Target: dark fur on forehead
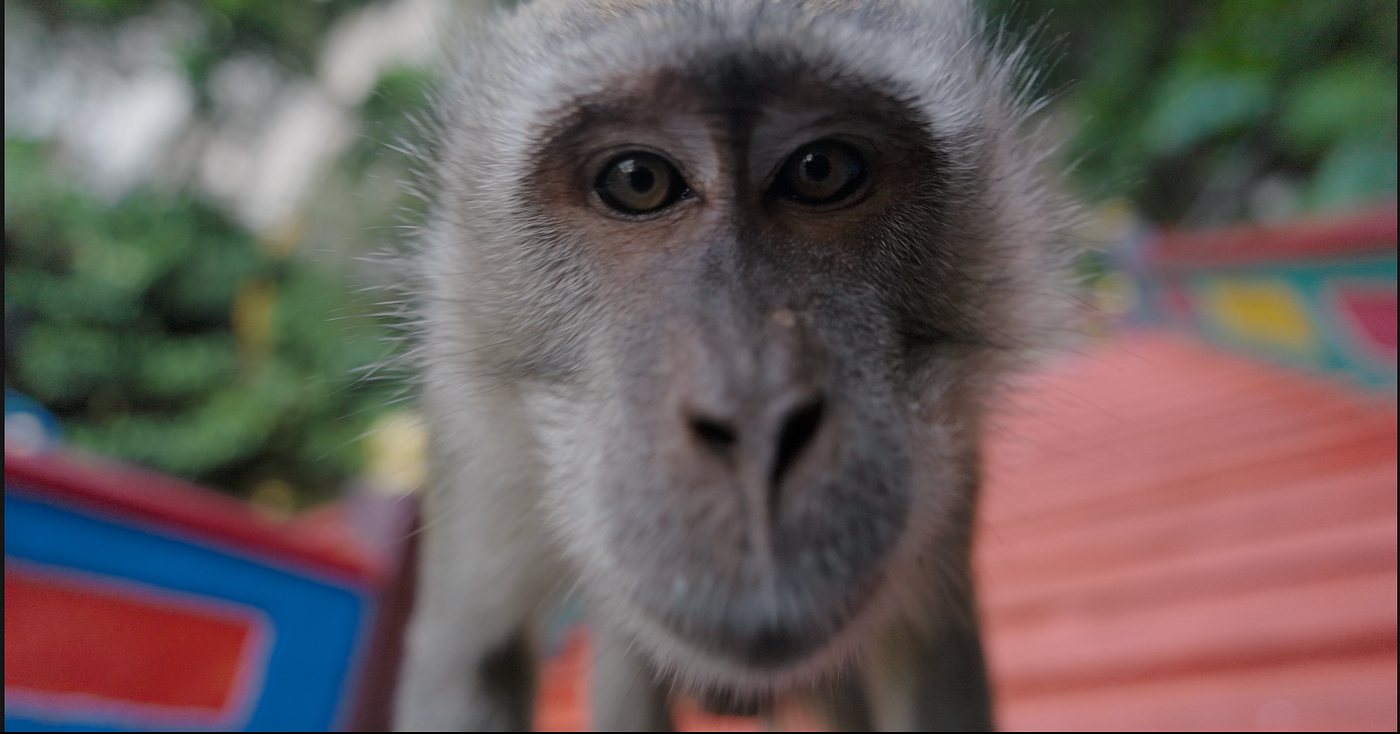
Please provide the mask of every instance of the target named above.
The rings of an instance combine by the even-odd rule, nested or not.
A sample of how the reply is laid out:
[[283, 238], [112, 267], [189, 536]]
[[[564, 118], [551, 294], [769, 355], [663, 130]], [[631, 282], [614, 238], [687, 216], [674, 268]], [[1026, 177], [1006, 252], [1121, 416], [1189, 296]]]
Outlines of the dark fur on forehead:
[[589, 127], [611, 123], [634, 122], [674, 113], [684, 103], [700, 101], [704, 107], [695, 111], [726, 119], [731, 130], [742, 132], [765, 107], [778, 100], [829, 108], [838, 116], [882, 126], [886, 131], [901, 136], [910, 146], [939, 147], [911, 95], [899, 93], [899, 84], [891, 79], [857, 78], [839, 71], [810, 65], [798, 59], [772, 55], [733, 52], [689, 60], [684, 66], [652, 70], [644, 74], [621, 74], [606, 91], [575, 97], [542, 115], [541, 150], [569, 143]]

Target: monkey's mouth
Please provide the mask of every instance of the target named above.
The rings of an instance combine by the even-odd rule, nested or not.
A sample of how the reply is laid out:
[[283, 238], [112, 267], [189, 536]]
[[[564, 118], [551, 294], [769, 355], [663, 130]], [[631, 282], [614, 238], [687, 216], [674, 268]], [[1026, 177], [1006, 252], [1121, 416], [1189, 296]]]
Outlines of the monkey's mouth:
[[823, 625], [801, 624], [774, 620], [756, 625], [744, 625], [745, 629], [719, 628], [700, 642], [729, 658], [748, 667], [765, 670], [782, 668], [799, 661], [822, 646], [834, 632]]
[[[842, 590], [798, 588], [791, 584], [775, 584], [772, 588], [734, 595], [720, 604], [689, 605], [681, 609], [671, 608], [661, 615], [667, 628], [700, 648], [754, 671], [772, 672], [795, 666], [822, 651], [861, 614], [875, 593], [882, 574], [872, 574], [869, 578], [847, 585]], [[707, 615], [696, 608], [714, 610]]]

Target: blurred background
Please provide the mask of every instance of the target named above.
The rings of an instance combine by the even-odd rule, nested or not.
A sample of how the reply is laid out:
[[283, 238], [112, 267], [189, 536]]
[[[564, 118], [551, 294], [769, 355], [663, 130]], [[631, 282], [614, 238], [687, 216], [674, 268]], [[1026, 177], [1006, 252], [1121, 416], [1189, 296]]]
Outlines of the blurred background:
[[[25, 395], [53, 416], [65, 444], [223, 490], [281, 518], [335, 497], [356, 480], [409, 490], [421, 480], [422, 435], [405, 375], [379, 367], [399, 349], [384, 259], [419, 215], [421, 203], [411, 190], [412, 150], [447, 40], [492, 10], [492, 3], [413, 0], [286, 2], [278, 0], [61, 0], [5, 1], [5, 383], [8, 403]], [[1167, 232], [1250, 231], [1389, 212], [1388, 261], [1361, 274], [1380, 283], [1381, 355], [1346, 377], [1389, 427], [1389, 481], [1389, 589], [1389, 721], [1394, 722], [1394, 493], [1396, 102], [1396, 3], [1385, 0], [1332, 0], [1132, 3], [1078, 0], [1029, 3], [986, 0], [994, 31], [1028, 44], [1027, 87], [1051, 101], [1036, 120], [1069, 139], [1057, 154], [1092, 213], [1077, 235], [1089, 248], [1079, 262], [1091, 335], [1103, 338], [1121, 318], [1152, 318], [1152, 283], [1139, 272], [1146, 243]], [[1264, 345], [1250, 353], [1289, 363], [1286, 317], [1255, 289], [1246, 305], [1265, 317]], [[1291, 361], [1314, 373], [1347, 368], [1341, 356]], [[1297, 710], [1274, 705], [1258, 721], [1298, 725]]]
[[[444, 32], [470, 25], [489, 5], [412, 0], [344, 2], [58, 0], [5, 4], [5, 383], [54, 411], [70, 443], [290, 509], [332, 496], [348, 477], [365, 469], [369, 434], [395, 422], [385, 416], [403, 408], [400, 376], [374, 373], [395, 342], [377, 286], [388, 276], [362, 256], [394, 246], [401, 225], [412, 224], [419, 201], [405, 189], [416, 113], [425, 106]], [[1070, 134], [1061, 156], [1097, 215], [1081, 235], [1096, 249], [1081, 264], [1091, 279], [1106, 271], [1108, 250], [1139, 226], [1205, 227], [1242, 222], [1272, 223], [1394, 199], [1396, 187], [1396, 11], [1387, 2], [1058, 2], [1026, 4], [997, 1], [986, 7], [1007, 38], [1029, 39], [1034, 92], [1052, 99], [1046, 121]]]
[[365, 254], [392, 247], [419, 204], [404, 188], [409, 160], [393, 144], [411, 140], [433, 78], [440, 32], [467, 23], [486, 6], [431, 2], [12, 2], [5, 5], [5, 382], [55, 413], [70, 444], [230, 491], [281, 513], [334, 496], [348, 478], [366, 470], [375, 432], [403, 430], [403, 383], [374, 369], [396, 348], [382, 291], [389, 274], [364, 262]]

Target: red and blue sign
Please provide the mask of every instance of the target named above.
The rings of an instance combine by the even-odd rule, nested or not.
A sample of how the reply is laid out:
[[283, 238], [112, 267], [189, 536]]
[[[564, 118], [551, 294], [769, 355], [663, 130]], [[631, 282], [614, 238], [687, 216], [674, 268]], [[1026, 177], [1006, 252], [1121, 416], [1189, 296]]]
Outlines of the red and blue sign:
[[[374, 622], [396, 585], [405, 556], [376, 558], [369, 545], [357, 544], [349, 533], [327, 533], [324, 521], [318, 533], [260, 517], [239, 502], [162, 477], [108, 465], [88, 465], [52, 454], [5, 457], [5, 723], [7, 730], [326, 730], [367, 723], [357, 707], [367, 697], [365, 668], [379, 633], [394, 626]], [[402, 547], [413, 522], [400, 504], [401, 531], [391, 539]]]

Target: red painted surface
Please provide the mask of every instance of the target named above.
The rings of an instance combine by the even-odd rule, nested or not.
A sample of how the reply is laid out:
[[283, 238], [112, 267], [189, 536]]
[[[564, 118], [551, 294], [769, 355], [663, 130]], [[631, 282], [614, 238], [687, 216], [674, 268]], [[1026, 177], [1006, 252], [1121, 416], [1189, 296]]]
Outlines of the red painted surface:
[[1342, 256], [1378, 252], [1395, 252], [1397, 237], [1397, 211], [1395, 203], [1374, 209], [1345, 216], [1290, 223], [1275, 227], [1247, 225], [1198, 232], [1170, 231], [1161, 235], [1152, 248], [1152, 264], [1167, 268], [1238, 264], [1256, 264], [1272, 261]]
[[[988, 475], [975, 557], [999, 727], [1015, 730], [1226, 730], [1257, 729], [1396, 730], [1396, 557], [1397, 419], [1393, 396], [1367, 396], [1342, 384], [1218, 352], [1182, 337], [1140, 333], [1082, 349], [1026, 382], [996, 421], [987, 456]], [[538, 722], [540, 728], [581, 729], [587, 720], [585, 639], [545, 668]], [[786, 708], [771, 723], [744, 719], [735, 726], [795, 730], [818, 728], [821, 722]], [[676, 707], [681, 730], [708, 730], [713, 723], [687, 703]]]
[[1143, 333], [1089, 350], [1030, 381], [999, 423], [987, 458], [989, 474], [976, 557], [990, 662], [999, 692], [999, 722], [1007, 729], [1396, 729], [1396, 417], [1393, 397], [1360, 394], [1341, 384], [1221, 353], [1180, 337]]
[[4, 464], [6, 491], [24, 491], [25, 485], [42, 486], [44, 496], [59, 498], [106, 513], [171, 530], [182, 535], [193, 535], [264, 558], [271, 558], [363, 585], [376, 585], [383, 579], [384, 565], [358, 545], [334, 515], [311, 512], [304, 520], [287, 523], [262, 517], [246, 503], [176, 479], [85, 455], [22, 455], [6, 453]]
[[1194, 311], [1190, 297], [1186, 292], [1182, 284], [1174, 282], [1167, 282], [1164, 286], [1162, 295], [1164, 311], [1183, 323], [1190, 323], [1194, 316]]
[[1385, 291], [1373, 291], [1345, 288], [1340, 291], [1340, 299], [1347, 314], [1356, 325], [1361, 335], [1378, 354], [1387, 356], [1392, 360], [1396, 360], [1397, 344], [1397, 294], [1395, 290]]
[[540, 674], [538, 697], [533, 725], [534, 731], [549, 732], [553, 731], [566, 732], [590, 731], [588, 694], [590, 649], [588, 630], [579, 625], [570, 631], [561, 652], [544, 666]]
[[5, 684], [7, 701], [16, 696], [36, 702], [65, 700], [69, 706], [96, 708], [151, 708], [150, 714], [160, 719], [161, 710], [217, 718], [236, 712], [247, 681], [260, 663], [261, 630], [254, 615], [240, 610], [95, 582], [87, 578], [34, 572], [7, 565], [4, 584]]

